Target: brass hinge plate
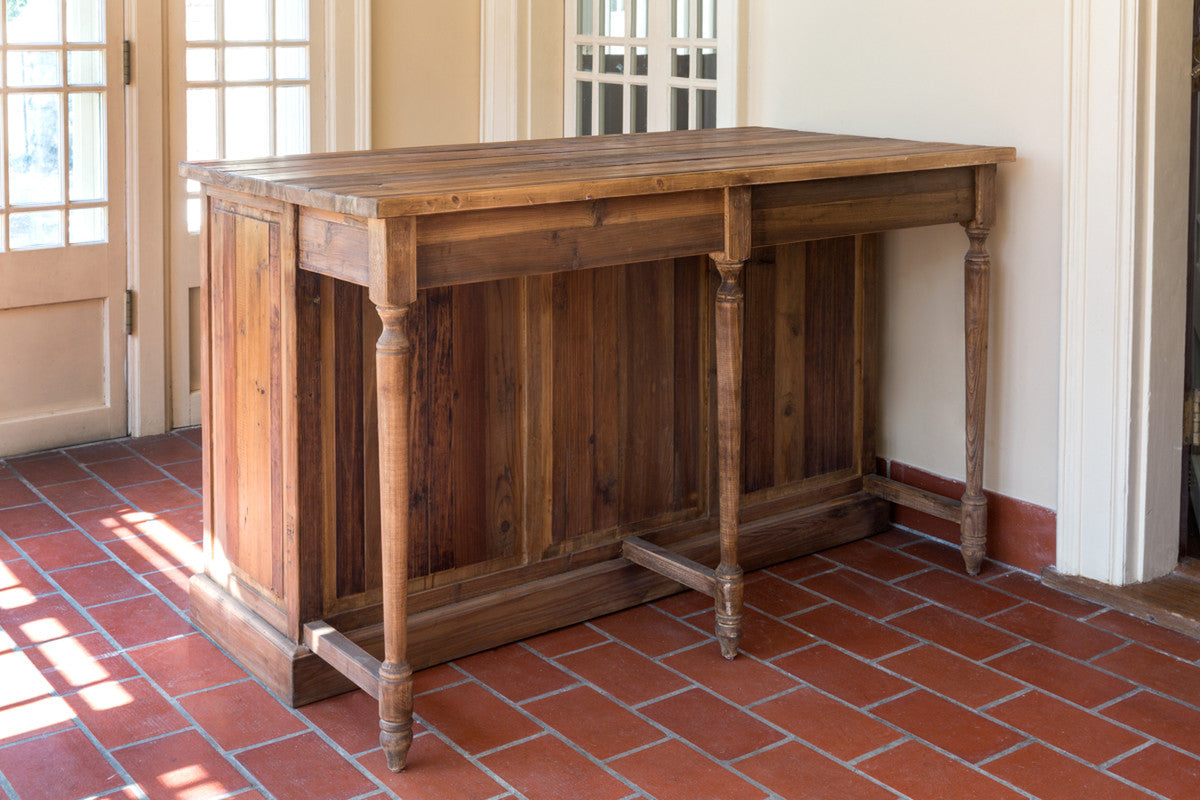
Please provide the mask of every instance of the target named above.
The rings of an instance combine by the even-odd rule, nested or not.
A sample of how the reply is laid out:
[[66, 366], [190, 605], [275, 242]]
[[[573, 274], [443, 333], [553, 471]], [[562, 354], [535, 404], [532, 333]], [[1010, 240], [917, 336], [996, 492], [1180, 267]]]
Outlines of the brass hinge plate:
[[122, 60], [123, 66], [123, 83], [127, 86], [131, 85], [132, 78], [131, 59], [131, 43], [128, 39], [123, 42]]
[[134, 292], [131, 288], [125, 291], [124, 314], [124, 326], [126, 335], [132, 335], [134, 328]]

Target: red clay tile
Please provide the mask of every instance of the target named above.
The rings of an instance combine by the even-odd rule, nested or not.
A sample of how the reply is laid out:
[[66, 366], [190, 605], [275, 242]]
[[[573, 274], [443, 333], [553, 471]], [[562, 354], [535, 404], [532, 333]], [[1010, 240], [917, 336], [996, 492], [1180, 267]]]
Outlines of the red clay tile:
[[126, 504], [105, 508], [95, 509], [70, 515], [70, 519], [95, 541], [102, 544], [117, 540], [124, 537], [137, 535], [138, 531], [134, 525], [133, 520], [149, 516], [142, 512], [136, 511]]
[[774, 662], [777, 666], [818, 688], [857, 706], [873, 704], [910, 689], [912, 685], [854, 657], [822, 644], [815, 646], [780, 659]]
[[1200, 660], [1200, 640], [1115, 610], [1109, 610], [1088, 619], [1087, 624], [1101, 628], [1121, 636], [1138, 641], [1146, 646], [1166, 652], [1177, 657], [1190, 661]]
[[414, 693], [419, 696], [424, 693], [442, 688], [451, 684], [462, 682], [469, 679], [449, 662], [417, 671], [414, 675]]
[[202, 487], [202, 472], [200, 458], [175, 464], [165, 465], [162, 469], [169, 473], [180, 483], [196, 492], [200, 492]]
[[700, 689], [693, 689], [640, 708], [643, 714], [691, 742], [718, 760], [734, 759], [768, 746], [784, 738], [782, 734], [750, 716], [740, 709]]
[[989, 618], [988, 622], [1034, 642], [1081, 660], [1087, 660], [1122, 645], [1123, 639], [1069, 617], [1032, 603], [1026, 603]]
[[95, 463], [130, 457], [132, 453], [123, 443], [116, 441], [108, 441], [69, 448], [63, 452], [81, 464], [90, 465]]
[[1024, 736], [998, 724], [977, 713], [923, 690], [919, 690], [872, 708], [874, 715], [941, 749], [972, 763], [977, 763], [1015, 746], [1024, 740]]
[[163, 471], [141, 458], [131, 455], [129, 457], [100, 462], [89, 465], [90, 471], [112, 486], [119, 489], [123, 487], [163, 479]]
[[37, 645], [24, 651], [48, 679], [57, 693], [65, 695], [91, 685], [110, 680], [121, 681], [137, 676], [137, 671], [124, 655], [115, 652], [107, 639], [97, 632], [93, 632], [79, 636], [63, 638]]
[[297, 710], [345, 751], [353, 755], [379, 748], [378, 702], [364, 691], [356, 690], [303, 706]]
[[0, 745], [6, 745], [56, 732], [73, 728], [74, 713], [62, 697], [54, 696], [44, 696], [20, 704], [0, 708]]
[[1102, 764], [1144, 743], [1146, 738], [1113, 724], [1102, 718], [1040, 692], [1032, 691], [987, 710], [990, 716], [1022, 731], [1039, 740], [1095, 764]]
[[892, 528], [870, 537], [870, 542], [892, 548], [898, 549], [910, 544], [917, 542], [924, 541], [926, 537], [909, 531], [896, 528]]
[[870, 540], [861, 540], [821, 552], [821, 556], [830, 560], [888, 582], [929, 569], [928, 563], [906, 555], [894, 549], [882, 546]]
[[131, 575], [120, 565], [111, 561], [105, 561], [101, 563], [61, 570], [54, 574], [54, 578], [66, 593], [84, 607], [130, 598], [149, 593], [149, 589]]
[[1145, 800], [1149, 795], [1085, 765], [1035, 742], [1026, 747], [997, 759], [985, 766], [987, 771], [1043, 800], [1076, 800], [1083, 797], [1103, 798], [1107, 800]]
[[202, 506], [195, 505], [184, 508], [176, 509], [156, 514], [155, 518], [159, 527], [164, 526], [185, 540], [197, 543], [202, 542], [203, 530]]
[[142, 576], [144, 580], [156, 589], [164, 594], [167, 600], [183, 611], [188, 611], [190, 607], [190, 600], [189, 585], [193, 572], [187, 568], [170, 568], [159, 571], [147, 573]]
[[156, 596], [145, 596], [94, 607], [89, 610], [93, 617], [122, 647], [129, 648], [192, 632], [194, 629], [190, 623]]
[[160, 480], [146, 483], [123, 487], [120, 492], [128, 502], [142, 511], [156, 514], [165, 511], [199, 504], [201, 500], [199, 495], [173, 480]]
[[[746, 607], [743, 614], [743, 634], [739, 647], [740, 651], [765, 660], [773, 658], [809, 645], [814, 641], [813, 637], [791, 625], [768, 616], [752, 608]], [[715, 613], [710, 611], [703, 615], [689, 619], [690, 623], [705, 631], [713, 631], [715, 626]], [[709, 636], [708, 647], [719, 648], [714, 639]]]
[[417, 715], [468, 753], [475, 754], [493, 749], [540, 732], [540, 727], [502, 700], [481, 687], [468, 683], [423, 695], [415, 710]]
[[409, 800], [485, 800], [503, 793], [503, 787], [481, 770], [433, 735], [423, 735], [415, 738], [408, 756], [406, 771], [394, 774], [388, 769], [381, 748], [359, 758], [358, 763], [367, 769], [396, 796]]
[[186, 438], [170, 434], [159, 435], [130, 440], [128, 444], [129, 448], [156, 465], [160, 466], [200, 458], [200, 448]]
[[0, 510], [0, 534], [14, 540], [46, 533], [71, 529], [71, 523], [50, 506], [44, 503], [35, 504]]
[[237, 760], [254, 775], [263, 788], [279, 800], [309, 800], [320, 797], [324, 800], [341, 800], [363, 794], [375, 788], [374, 784], [313, 733], [307, 733], [243, 751], [236, 756]]
[[920, 598], [870, 577], [845, 569], [808, 578], [801, 583], [803, 587], [869, 615], [879, 618], [890, 616], [923, 604]]
[[1071, 617], [1081, 618], [1102, 610], [1101, 606], [1072, 596], [1041, 584], [1035, 577], [1019, 572], [1014, 572], [988, 581], [990, 586], [1021, 597], [1031, 602], [1037, 603]]
[[209, 800], [248, 787], [248, 781], [195, 731], [188, 730], [168, 736], [114, 751], [113, 755], [147, 794], [149, 800], [178, 800], [185, 797], [189, 800]]
[[711, 597], [692, 590], [688, 590], [654, 601], [651, 605], [673, 616], [680, 617], [686, 617], [710, 609], [715, 605]]
[[37, 570], [29, 561], [14, 553], [0, 561], [0, 593], [10, 593], [6, 595], [0, 595], [0, 610], [11, 608], [29, 602], [31, 597], [52, 593], [56, 590]]
[[73, 530], [69, 530], [21, 539], [20, 544], [30, 559], [45, 571], [51, 571], [81, 565], [108, 561], [108, 555], [98, 547], [85, 535]]
[[33, 602], [5, 610], [4, 619], [4, 629], [18, 646], [43, 643], [70, 636], [77, 636], [94, 631], [89, 622], [59, 594], [36, 597]]
[[106, 545], [114, 555], [138, 574], [174, 569], [182, 567], [195, 573], [200, 571], [202, 559], [202, 548], [173, 529], [156, 522], [141, 524], [140, 528], [151, 531], [145, 535], [129, 536], [110, 542]]
[[[767, 614], [778, 617], [785, 617], [811, 608], [825, 601], [815, 595], [765, 571], [756, 571], [747, 576], [744, 589], [744, 597], [745, 603]], [[712, 599], [699, 595], [709, 601], [708, 606], [712, 605]]]
[[592, 625], [636, 650], [651, 657], [656, 657], [703, 641], [705, 637], [697, 631], [650, 606], [642, 605], [593, 620]]
[[973, 660], [983, 660], [1021, 644], [1021, 640], [1012, 635], [949, 609], [931, 605], [918, 608], [889, 620], [889, 624]]
[[837, 569], [838, 565], [818, 555], [814, 554], [778, 564], [768, 568], [768, 572], [787, 581], [799, 581], [823, 573]]
[[813, 689], [805, 687], [783, 696], [755, 706], [753, 712], [790, 732], [807, 743], [847, 762], [902, 738], [903, 734], [845, 703], [827, 696]]
[[617, 800], [630, 794], [629, 787], [554, 737], [546, 735], [504, 749], [481, 759], [482, 763], [530, 800]]
[[563, 628], [525, 640], [525, 644], [544, 656], [551, 658], [608, 641], [608, 639], [586, 625], [579, 624]]
[[857, 800], [893, 800], [895, 795], [864, 777], [796, 742], [786, 742], [780, 746], [740, 761], [735, 765], [737, 770], [771, 790], [775, 796], [789, 798], [843, 798]]
[[198, 425], [190, 427], [175, 429], [173, 433], [191, 443], [198, 448], [201, 447], [202, 437], [202, 427]]
[[657, 800], [762, 800], [764, 792], [678, 741], [668, 741], [610, 762], [609, 766], [631, 781], [642, 790]]
[[66, 698], [80, 720], [95, 736], [102, 746], [112, 749], [188, 727], [190, 723], [144, 679], [138, 678], [122, 682], [107, 681], [89, 686]]
[[622, 706], [588, 687], [579, 687], [529, 703], [525, 709], [597, 759], [605, 760], [664, 738], [662, 732]]
[[[0, 741], [6, 742], [27, 737], [45, 732], [43, 725], [48, 729], [68, 727], [71, 716], [69, 708], [64, 715], [60, 698], [53, 697], [54, 689], [26, 652], [13, 652], [0, 654], [0, 675], [4, 676], [0, 684]], [[35, 710], [28, 707], [32, 704], [47, 699], [57, 702], [37, 706], [37, 711], [54, 707], [58, 713], [52, 713], [44, 720], [34, 720], [29, 717]]]
[[1021, 796], [974, 769], [916, 741], [909, 741], [856, 765], [859, 769], [900, 792], [921, 800], [962, 800], [967, 797], [982, 800], [1020, 800]]
[[244, 679], [248, 675], [203, 636], [198, 633], [132, 650], [128, 654], [154, 681], [173, 697], [222, 684]]
[[72, 459], [61, 453], [54, 453], [7, 459], [7, 465], [18, 473], [34, 486], [40, 487], [88, 478], [87, 473]]
[[518, 703], [531, 698], [564, 688], [578, 682], [577, 680], [543, 658], [517, 643], [476, 654], [456, 661], [457, 666], [511, 701]]
[[687, 681], [644, 656], [620, 644], [610, 643], [560, 657], [558, 663], [615, 697], [618, 701], [631, 705], [636, 705], [681, 689], [688, 685]]
[[[959, 546], [933, 538], [926, 537], [915, 543], [901, 547], [901, 552], [940, 567], [954, 574], [967, 577], [963, 558]], [[1010, 568], [991, 559], [985, 559], [977, 576], [971, 577], [971, 580], [980, 580], [1005, 574], [1010, 571]], [[957, 539], [957, 528], [955, 524], [956, 534]]]
[[899, 581], [896, 585], [927, 599], [977, 619], [985, 618], [1020, 604], [1020, 600], [993, 589], [975, 579], [940, 570], [933, 570]]
[[177, 701], [190, 716], [225, 750], [237, 750], [305, 730], [305, 726], [262, 687], [252, 681], [245, 681], [198, 692], [181, 698]]
[[0, 749], [0, 771], [7, 779], [21, 800], [58, 800], [81, 797], [112, 791], [126, 783], [80, 730], [72, 729]]
[[724, 658], [718, 648], [705, 644], [663, 659], [661, 664], [684, 674], [694, 682], [704, 686], [740, 705], [745, 705], [788, 690], [797, 686], [795, 679], [743, 653], [731, 661]]
[[21, 481], [15, 477], [0, 479], [0, 509], [4, 509], [31, 504], [39, 502], [40, 498]]
[[1121, 696], [1133, 688], [1129, 683], [1088, 666], [1036, 645], [1030, 645], [1019, 650], [1004, 654], [989, 661], [988, 666], [1086, 708], [1092, 708]]
[[1141, 691], [1104, 709], [1100, 713], [1115, 721], [1136, 729], [1200, 757], [1200, 711], [1164, 697], [1145, 691]]
[[111, 506], [121, 500], [97, 480], [90, 478], [41, 487], [42, 494], [63, 513], [69, 514], [92, 509]]
[[1192, 705], [1200, 705], [1200, 667], [1190, 663], [1145, 647], [1139, 644], [1131, 644], [1125, 648], [1096, 659], [1091, 662], [1096, 666]]
[[906, 678], [934, 692], [971, 707], [978, 707], [1003, 698], [1023, 689], [1023, 685], [992, 670], [935, 646], [924, 645], [877, 662], [881, 666]]
[[1171, 800], [1193, 800], [1200, 785], [1200, 761], [1159, 744], [1153, 744], [1110, 767], [1109, 771], [1136, 783]]
[[876, 659], [918, 643], [915, 639], [890, 627], [835, 603], [831, 603], [789, 618], [788, 622], [818, 638], [867, 659]]

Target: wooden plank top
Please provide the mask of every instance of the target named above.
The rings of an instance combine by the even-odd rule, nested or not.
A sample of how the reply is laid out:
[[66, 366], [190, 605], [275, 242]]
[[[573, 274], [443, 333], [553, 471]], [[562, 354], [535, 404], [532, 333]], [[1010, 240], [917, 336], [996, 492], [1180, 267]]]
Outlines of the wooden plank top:
[[376, 218], [564, 202], [602, 198], [980, 165], [1015, 160], [1014, 148], [934, 143], [761, 128], [721, 129], [380, 150], [180, 164], [180, 175], [206, 184], [334, 212]]

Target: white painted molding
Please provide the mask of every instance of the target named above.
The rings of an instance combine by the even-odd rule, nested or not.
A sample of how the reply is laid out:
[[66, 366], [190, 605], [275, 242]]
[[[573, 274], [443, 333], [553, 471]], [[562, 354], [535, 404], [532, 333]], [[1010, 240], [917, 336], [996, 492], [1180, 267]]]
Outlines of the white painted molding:
[[371, 0], [326, 0], [325, 16], [326, 122], [326, 144], [328, 150], [368, 150], [371, 145]]
[[[520, 66], [531, 58], [530, 46], [522, 47], [522, 40], [528, 42], [529, 4], [520, 0], [481, 0], [481, 54], [480, 87], [481, 91], [480, 140], [485, 142], [514, 140], [520, 136], [521, 102]], [[526, 22], [525, 30], [526, 36], [522, 37], [522, 11]]]
[[[1155, 578], [1174, 567], [1177, 551], [1183, 348], [1182, 293], [1168, 291], [1186, 259], [1171, 260], [1175, 228], [1187, 222], [1171, 218], [1171, 204], [1183, 200], [1158, 193], [1155, 182], [1180, 170], [1178, 130], [1161, 139], [1156, 121], [1171, 110], [1163, 87], [1174, 80], [1158, 70], [1159, 61], [1177, 46], [1163, 17], [1175, 14], [1186, 4], [1169, 0], [1072, 1], [1067, 3], [1064, 157], [1064, 192], [1057, 567], [1062, 572], [1118, 585]], [[1187, 164], [1185, 135], [1182, 164]]]

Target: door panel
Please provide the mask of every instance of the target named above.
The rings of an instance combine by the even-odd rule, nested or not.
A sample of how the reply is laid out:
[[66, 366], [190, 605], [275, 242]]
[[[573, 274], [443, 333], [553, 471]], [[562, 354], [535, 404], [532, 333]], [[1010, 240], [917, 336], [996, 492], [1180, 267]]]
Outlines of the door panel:
[[0, 91], [2, 146], [0, 150], [0, 371], [0, 456], [122, 435], [127, 432], [124, 308], [126, 257], [124, 206], [125, 147], [122, 73], [123, 7], [113, 0], [9, 0], [0, 48], [6, 80]]

